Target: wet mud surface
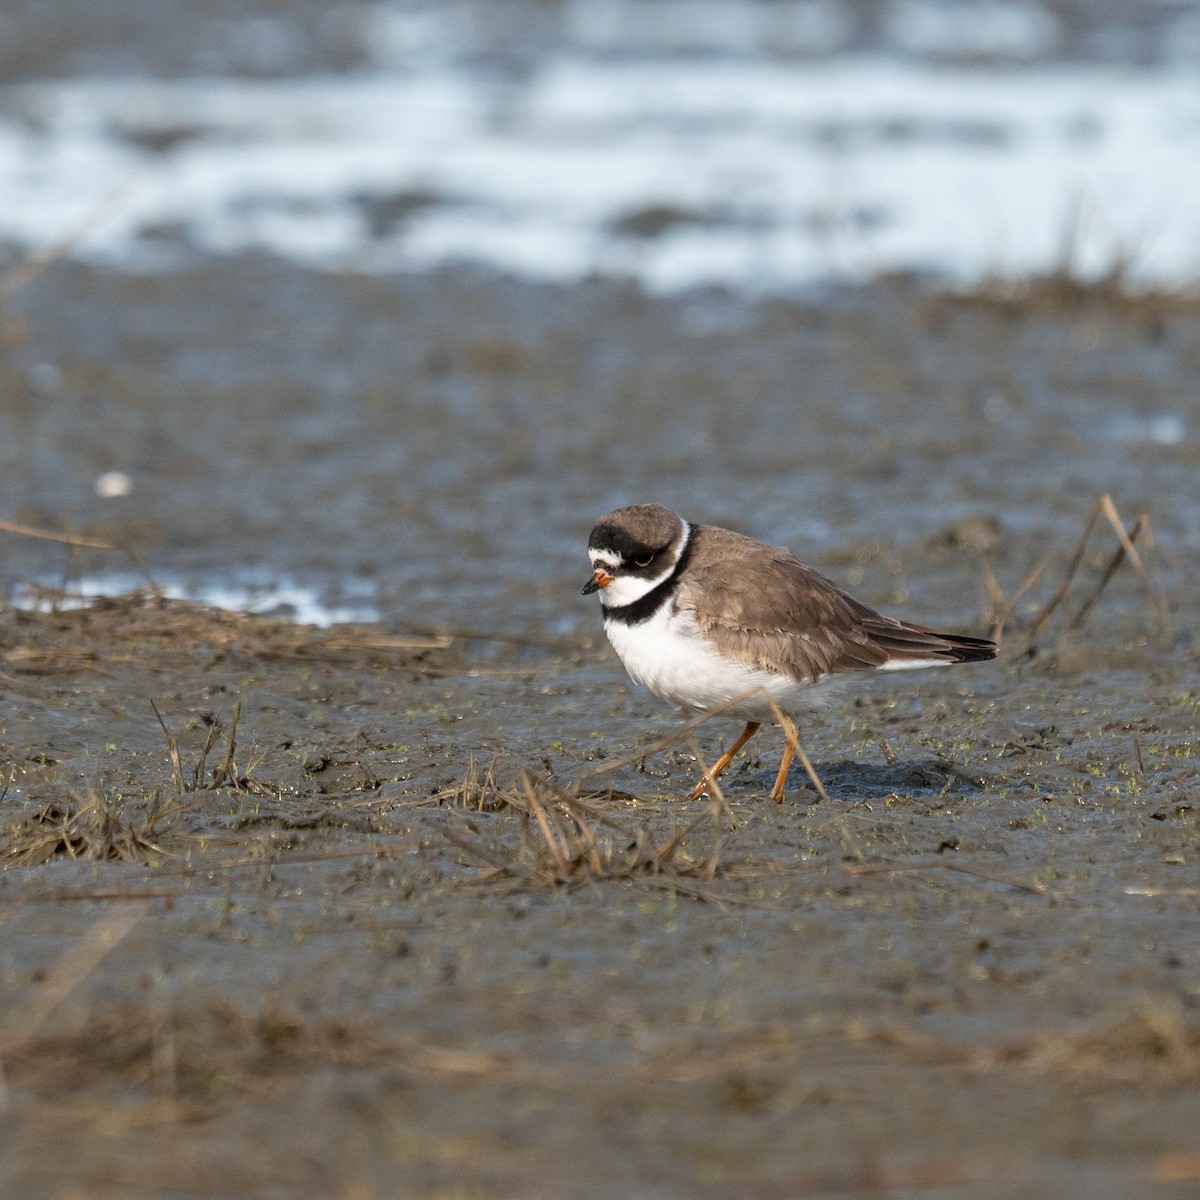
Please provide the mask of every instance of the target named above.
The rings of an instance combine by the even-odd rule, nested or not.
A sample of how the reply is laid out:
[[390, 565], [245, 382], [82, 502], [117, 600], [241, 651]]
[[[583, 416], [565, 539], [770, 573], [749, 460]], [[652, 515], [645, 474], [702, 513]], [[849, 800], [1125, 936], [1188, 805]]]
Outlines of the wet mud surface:
[[[462, 272], [381, 281], [325, 276], [251, 259], [139, 280], [62, 264], [14, 297], [5, 312], [0, 513], [117, 542], [126, 551], [76, 550], [2, 534], [4, 587], [128, 568], [196, 580], [257, 568], [339, 590], [369, 586], [379, 623], [320, 630], [140, 596], [70, 612], [48, 594], [39, 612], [0, 608], [0, 1191], [9, 1196], [1054, 1196], [1194, 1195], [1200, 1175], [1200, 833], [1197, 826], [1196, 311], [1175, 301], [1043, 289], [1013, 298], [946, 297], [904, 282], [755, 303], [712, 293], [655, 301], [611, 282], [558, 290]], [[736, 730], [716, 720], [655, 750], [678, 718], [626, 684], [580, 589], [589, 524], [614, 504], [641, 498], [787, 544], [869, 602], [909, 618], [983, 634], [1007, 616], [999, 661], [847, 689], [803, 725], [804, 743], [831, 797], [821, 804], [796, 768], [783, 806], [768, 803], [779, 744], [763, 732], [727, 776], [724, 805], [678, 801]], [[1140, 536], [1149, 578], [1121, 563], [1078, 628], [1070, 625], [1118, 545], [1101, 517], [1066, 602], [1034, 633], [1099, 493], [1110, 492], [1126, 523], [1147, 512], [1157, 549]], [[102, 501], [91, 485], [110, 469], [129, 473], [130, 495]]]

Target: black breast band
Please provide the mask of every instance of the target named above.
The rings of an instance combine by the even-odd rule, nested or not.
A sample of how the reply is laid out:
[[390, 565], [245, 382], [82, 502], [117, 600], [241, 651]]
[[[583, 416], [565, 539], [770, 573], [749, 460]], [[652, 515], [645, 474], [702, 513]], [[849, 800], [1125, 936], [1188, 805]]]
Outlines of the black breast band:
[[687, 539], [678, 560], [669, 575], [638, 600], [619, 607], [604, 607], [603, 614], [605, 621], [613, 620], [626, 625], [638, 625], [649, 619], [670, 596], [690, 558], [694, 533], [690, 526], [686, 532]]

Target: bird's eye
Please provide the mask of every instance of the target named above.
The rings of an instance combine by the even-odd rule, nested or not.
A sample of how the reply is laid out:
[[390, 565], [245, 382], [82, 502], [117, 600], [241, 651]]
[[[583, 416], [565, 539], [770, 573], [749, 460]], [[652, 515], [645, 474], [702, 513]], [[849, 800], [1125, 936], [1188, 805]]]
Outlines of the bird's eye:
[[642, 568], [649, 566], [652, 562], [654, 558], [654, 554], [650, 554], [643, 557], [634, 559], [634, 563], [637, 567]]

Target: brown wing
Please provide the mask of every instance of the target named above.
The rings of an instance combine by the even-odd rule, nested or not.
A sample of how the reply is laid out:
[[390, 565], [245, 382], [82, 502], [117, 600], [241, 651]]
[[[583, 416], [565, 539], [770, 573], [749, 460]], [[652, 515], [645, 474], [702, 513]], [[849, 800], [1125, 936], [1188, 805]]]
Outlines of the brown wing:
[[845, 671], [874, 669], [890, 662], [955, 662], [994, 657], [995, 649], [991, 642], [945, 634], [885, 617], [842, 591], [829, 579], [799, 561], [783, 548], [773, 548], [719, 527], [697, 526], [693, 531], [692, 562], [678, 601], [681, 607], [691, 610], [700, 626], [724, 654], [747, 665], [784, 672], [800, 682], [814, 682], [823, 676]]

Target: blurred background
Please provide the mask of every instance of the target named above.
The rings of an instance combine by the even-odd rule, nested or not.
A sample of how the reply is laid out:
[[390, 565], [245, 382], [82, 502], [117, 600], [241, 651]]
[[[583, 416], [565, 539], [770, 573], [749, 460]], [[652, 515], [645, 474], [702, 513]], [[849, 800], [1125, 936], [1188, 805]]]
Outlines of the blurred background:
[[[0, 900], [0, 1197], [201, 1196], [648, 1198], [878, 1196], [1087, 1200], [1200, 1195], [1200, 910], [1197, 906], [1200, 693], [1200, 0], [950, 0], [0, 0], [0, 869]], [[594, 520], [616, 506], [646, 500], [789, 547], [869, 604], [924, 625], [1006, 637], [999, 662], [846, 690], [802, 734], [833, 803], [813, 804], [796, 767], [786, 805], [762, 803], [780, 746], [764, 732], [726, 778], [733, 809], [675, 805], [738, 726], [723, 720], [655, 750], [677, 715], [631, 684], [605, 645], [584, 546]], [[169, 593], [316, 622], [379, 620], [330, 634], [183, 606], [74, 603], [152, 583]], [[1110, 494], [1062, 604], [1036, 629], [1103, 493]], [[1138, 570], [1117, 552], [1120, 524], [1137, 535]], [[110, 546], [67, 547], [38, 534], [66, 530]], [[543, 770], [595, 810], [541, 790]]]
[[886, 270], [937, 271], [957, 278], [1045, 269], [1070, 247], [1081, 270], [1099, 272], [1126, 258], [1141, 277], [1191, 280], [1200, 260], [1200, 95], [1193, 72], [1200, 56], [1200, 8], [1194, 4], [932, 0], [523, 0], [360, 3], [59, 3], [11, 0], [0, 19], [0, 73], [7, 84], [0, 128], [0, 239], [35, 250], [94, 219], [82, 252], [127, 266], [164, 267], [189, 251], [232, 253], [255, 247], [315, 265], [382, 271], [469, 260], [543, 279], [574, 280], [595, 272], [626, 275], [657, 290], [716, 283], [756, 289], [790, 288], [826, 276], [865, 278]]
[[[1069, 334], [1027, 330], [1020, 345], [939, 340], [905, 288], [977, 290], [1040, 276], [1167, 290], [1193, 285], [1200, 262], [1200, 4], [1095, 0], [530, 0], [361, 3], [125, 0], [8, 0], [0, 14], [0, 244], [4, 245], [5, 391], [0, 403], [0, 517], [102, 534], [133, 548], [156, 579], [261, 590], [269, 602], [320, 603], [340, 613], [438, 609], [449, 591], [472, 610], [553, 577], [546, 604], [560, 609], [559, 577], [593, 517], [617, 503], [657, 498], [820, 554], [842, 538], [886, 538], [879, 513], [925, 537], [988, 508], [1019, 528], [1051, 530], [1065, 481], [1075, 480], [1071, 521], [1097, 491], [1143, 477], [1129, 448], [1187, 476], [1189, 339], [1148, 349], [1142, 325], [1112, 339], [1095, 321]], [[5, 538], [0, 554], [5, 589], [65, 570], [45, 549]], [[128, 568], [103, 552], [70, 566], [89, 577]]]

